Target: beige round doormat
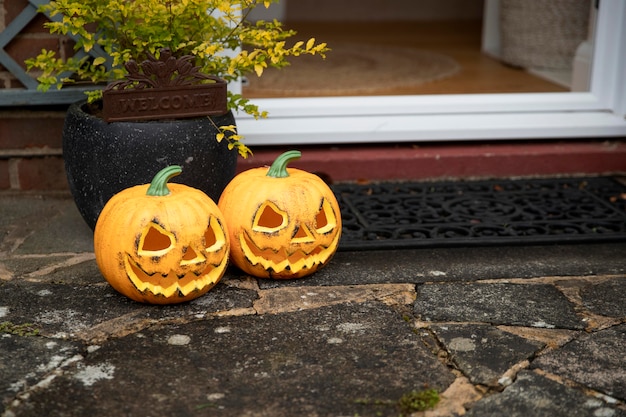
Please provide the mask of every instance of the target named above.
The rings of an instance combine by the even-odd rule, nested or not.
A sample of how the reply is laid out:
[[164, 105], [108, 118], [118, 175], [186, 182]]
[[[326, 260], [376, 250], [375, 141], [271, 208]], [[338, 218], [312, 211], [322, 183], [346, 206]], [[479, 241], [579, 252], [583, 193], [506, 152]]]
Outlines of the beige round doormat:
[[324, 96], [376, 94], [391, 89], [412, 88], [424, 83], [454, 75], [461, 68], [453, 58], [438, 53], [406, 47], [369, 44], [333, 42], [326, 58], [303, 56], [293, 59], [291, 65], [282, 69], [269, 68], [265, 70], [261, 79], [255, 75], [248, 76], [248, 83], [243, 92], [255, 97], [270, 96]]

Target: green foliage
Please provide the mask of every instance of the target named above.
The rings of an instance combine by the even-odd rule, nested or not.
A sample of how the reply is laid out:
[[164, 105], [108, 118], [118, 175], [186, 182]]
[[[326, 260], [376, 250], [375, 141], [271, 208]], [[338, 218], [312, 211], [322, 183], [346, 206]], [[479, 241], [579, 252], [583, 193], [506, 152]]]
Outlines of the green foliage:
[[34, 324], [30, 323], [19, 324], [15, 324], [11, 322], [0, 322], [0, 333], [6, 333], [19, 336], [35, 336], [39, 335], [40, 330], [36, 328]]
[[[28, 69], [37, 71], [40, 90], [45, 91], [53, 87], [60, 88], [66, 85], [85, 82], [99, 84], [123, 79], [126, 74], [124, 64], [132, 58], [141, 63], [149, 54], [158, 57], [160, 49], [169, 48], [175, 56], [192, 55], [201, 72], [218, 76], [228, 81], [236, 80], [245, 75], [254, 74], [260, 77], [267, 67], [281, 68], [289, 65], [288, 58], [303, 55], [323, 55], [328, 49], [325, 43], [319, 43], [313, 38], [288, 44], [288, 39], [295, 35], [294, 31], [284, 29], [279, 21], [261, 21], [252, 24], [245, 19], [255, 7], [268, 7], [277, 0], [54, 0], [39, 9], [51, 16], [60, 16], [62, 20], [46, 23], [50, 33], [76, 36], [75, 50], [91, 51], [97, 45], [105, 54], [96, 58], [86, 56], [79, 59], [59, 57], [56, 52], [44, 50], [36, 57], [26, 61]], [[240, 96], [229, 93], [229, 109], [244, 112], [258, 118], [268, 115]], [[101, 91], [89, 93], [88, 99], [92, 101], [100, 97]]]

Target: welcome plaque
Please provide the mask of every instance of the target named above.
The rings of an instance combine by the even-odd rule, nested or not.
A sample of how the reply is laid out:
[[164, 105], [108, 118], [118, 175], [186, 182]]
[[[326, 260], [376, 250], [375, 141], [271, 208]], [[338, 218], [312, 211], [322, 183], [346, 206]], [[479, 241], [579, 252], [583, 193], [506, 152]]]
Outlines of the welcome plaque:
[[133, 60], [128, 61], [125, 66], [128, 72], [126, 79], [110, 83], [103, 93], [103, 116], [106, 122], [120, 121], [186, 118], [225, 114], [227, 110], [227, 82], [221, 78], [201, 73], [191, 62], [194, 58], [188, 55], [178, 58], [173, 57], [169, 49], [161, 49], [158, 59], [150, 54], [148, 59], [138, 64]]

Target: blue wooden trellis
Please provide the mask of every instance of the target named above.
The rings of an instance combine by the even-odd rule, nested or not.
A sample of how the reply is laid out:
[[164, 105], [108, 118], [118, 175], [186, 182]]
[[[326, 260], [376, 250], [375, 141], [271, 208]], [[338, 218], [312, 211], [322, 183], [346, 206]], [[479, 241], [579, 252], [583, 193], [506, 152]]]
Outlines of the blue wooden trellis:
[[[85, 98], [85, 90], [94, 90], [94, 87], [66, 87], [60, 90], [51, 89], [45, 93], [37, 90], [38, 84], [37, 80], [29, 75], [4, 49], [24, 28], [38, 13], [38, 7], [49, 2], [45, 0], [28, 0], [28, 4], [22, 12], [0, 33], [0, 64], [25, 86], [25, 88], [0, 89], [0, 106], [48, 105], [53, 104], [68, 104]], [[88, 53], [94, 57], [108, 57], [100, 47], [96, 46]], [[75, 54], [75, 58], [81, 58], [87, 54], [83, 51], [79, 51]], [[52, 17], [46, 16], [53, 21], [59, 21], [63, 18], [58, 15]]]

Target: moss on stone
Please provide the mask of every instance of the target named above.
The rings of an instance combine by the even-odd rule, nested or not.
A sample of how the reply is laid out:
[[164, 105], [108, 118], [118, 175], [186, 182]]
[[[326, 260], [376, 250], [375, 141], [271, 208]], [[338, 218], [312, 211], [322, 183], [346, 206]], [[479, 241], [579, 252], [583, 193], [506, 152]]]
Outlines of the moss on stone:
[[35, 336], [39, 335], [40, 331], [35, 325], [31, 323], [15, 324], [11, 322], [6, 321], [0, 323], [0, 333], [6, 333], [19, 336]]

